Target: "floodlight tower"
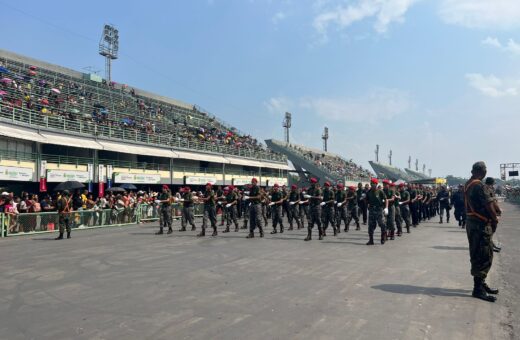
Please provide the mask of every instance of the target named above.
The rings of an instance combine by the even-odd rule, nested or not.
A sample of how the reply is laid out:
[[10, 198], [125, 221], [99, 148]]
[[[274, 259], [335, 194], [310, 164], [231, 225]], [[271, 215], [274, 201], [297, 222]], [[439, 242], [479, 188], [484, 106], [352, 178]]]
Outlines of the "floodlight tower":
[[292, 125], [292, 120], [291, 113], [287, 112], [285, 113], [285, 117], [283, 123], [283, 124], [285, 135], [285, 140], [286, 144], [288, 144], [290, 143], [289, 134], [290, 129]]
[[419, 166], [418, 163], [419, 165], [419, 161], [417, 158], [415, 162], [415, 167], [416, 171], [419, 171]]
[[329, 136], [328, 127], [324, 127], [324, 131], [322, 135], [323, 143], [323, 148], [326, 153], [328, 151], [327, 142], [329, 138]]
[[424, 175], [426, 172], [426, 165], [423, 163], [422, 171]]
[[432, 169], [428, 169], [429, 177], [431, 178], [432, 173]]
[[375, 159], [378, 164], [379, 160], [379, 146], [377, 143], [376, 148], [374, 152], [375, 152]]
[[411, 160], [412, 160], [411, 156], [409, 156], [408, 161], [408, 169], [411, 169]]
[[389, 165], [392, 166], [392, 150], [390, 150], [389, 153], [388, 157], [389, 159]]
[[105, 24], [99, 45], [99, 54], [105, 57], [105, 78], [109, 84], [111, 81], [111, 61], [118, 58], [119, 39], [118, 30], [114, 26], [109, 24]]

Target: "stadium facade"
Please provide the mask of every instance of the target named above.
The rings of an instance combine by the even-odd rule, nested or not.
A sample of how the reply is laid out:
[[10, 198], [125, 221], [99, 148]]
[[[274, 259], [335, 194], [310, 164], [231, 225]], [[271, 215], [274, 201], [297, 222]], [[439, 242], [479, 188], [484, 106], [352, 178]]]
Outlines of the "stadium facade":
[[51, 189], [54, 183], [71, 180], [87, 183], [130, 183], [138, 185], [203, 185], [208, 182], [220, 185], [245, 185], [254, 177], [258, 177], [262, 185], [287, 184], [287, 161], [285, 156], [273, 152], [246, 135], [195, 106], [124, 85], [106, 82], [97, 75], [79, 72], [0, 49], [0, 187], [43, 183]]

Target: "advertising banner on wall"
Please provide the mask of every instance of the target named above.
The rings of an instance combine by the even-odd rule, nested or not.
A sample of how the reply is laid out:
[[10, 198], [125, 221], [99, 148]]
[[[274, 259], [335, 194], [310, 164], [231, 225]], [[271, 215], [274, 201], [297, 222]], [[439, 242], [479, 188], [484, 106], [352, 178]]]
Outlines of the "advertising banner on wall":
[[89, 175], [88, 171], [63, 170], [47, 170], [47, 182], [58, 182], [73, 181], [77, 181], [81, 183], [85, 183], [89, 182]]
[[113, 175], [114, 179], [114, 183], [119, 183], [142, 184], [159, 184], [162, 177], [158, 174], [139, 174], [125, 173], [115, 172]]
[[215, 177], [205, 176], [186, 176], [185, 179], [185, 184], [188, 185], [205, 185], [208, 183], [214, 184], [218, 181]]
[[16, 167], [4, 166], [0, 166], [0, 180], [13, 181], [33, 181], [33, 169], [31, 168]]

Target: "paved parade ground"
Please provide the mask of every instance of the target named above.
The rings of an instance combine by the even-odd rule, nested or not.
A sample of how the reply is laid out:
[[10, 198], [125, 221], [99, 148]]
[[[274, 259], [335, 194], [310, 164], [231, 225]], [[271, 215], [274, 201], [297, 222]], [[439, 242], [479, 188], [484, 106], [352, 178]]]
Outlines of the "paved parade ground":
[[153, 224], [73, 232], [71, 240], [53, 241], [54, 234], [0, 239], [1, 272], [0, 279], [0, 339], [389, 339], [507, 339], [520, 337], [518, 308], [519, 286], [518, 251], [520, 210], [515, 206], [503, 204], [505, 215], [499, 228], [498, 238], [503, 244], [503, 252], [497, 256], [488, 283], [502, 289], [496, 304], [470, 298], [473, 281], [469, 274], [469, 257], [466, 233], [453, 223], [439, 225], [436, 219], [385, 245], [366, 246], [367, 227], [320, 241], [304, 242], [305, 230], [294, 231], [269, 236], [270, 226], [265, 238], [245, 239], [246, 231], [198, 239], [193, 231], [155, 237]]

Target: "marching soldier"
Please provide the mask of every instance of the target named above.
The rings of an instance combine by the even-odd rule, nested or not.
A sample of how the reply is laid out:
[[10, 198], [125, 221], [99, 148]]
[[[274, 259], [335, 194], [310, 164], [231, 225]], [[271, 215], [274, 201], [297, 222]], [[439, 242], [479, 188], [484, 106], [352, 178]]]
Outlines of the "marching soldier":
[[334, 219], [334, 194], [330, 188], [331, 184], [327, 181], [324, 185], [323, 195], [322, 210], [323, 235], [326, 236], [326, 231], [330, 223], [332, 227], [334, 232], [334, 236], [338, 235]]
[[443, 219], [444, 211], [446, 211], [446, 222], [449, 223], [449, 217], [450, 217], [449, 213], [450, 207], [449, 192], [447, 191], [445, 186], [442, 186], [440, 191], [438, 192], [437, 197], [440, 207], [440, 213], [439, 215], [440, 219], [439, 223], [441, 224], [443, 223]]
[[411, 214], [412, 224], [414, 228], [418, 225], [419, 221], [418, 210], [418, 200], [419, 198], [418, 193], [414, 184], [410, 184], [409, 186], [410, 202], [410, 210]]
[[270, 199], [268, 194], [264, 188], [260, 187], [260, 192], [262, 197], [261, 202], [261, 214], [263, 219], [266, 226], [268, 225], [268, 214], [270, 217], [271, 213], [270, 209], [268, 209], [268, 207], [270, 208], [269, 203], [269, 199]]
[[251, 187], [249, 192], [249, 196], [244, 196], [251, 203], [249, 212], [250, 222], [250, 231], [247, 238], [254, 238], [254, 231], [258, 226], [260, 237], [264, 237], [263, 227], [262, 222], [263, 222], [261, 205], [262, 195], [259, 188], [257, 184], [258, 182], [256, 178], [252, 178]]
[[243, 225], [240, 229], [246, 229], [248, 228], [248, 224], [250, 217], [250, 207], [251, 203], [247, 199], [243, 198], [250, 194], [249, 189], [250, 191], [250, 187], [246, 187], [247, 190], [242, 192], [240, 196], [240, 202], [243, 219]]
[[293, 221], [296, 221], [297, 227], [297, 229], [301, 229], [303, 226], [301, 221], [300, 220], [299, 214], [300, 214], [298, 206], [300, 202], [300, 194], [298, 193], [298, 189], [296, 185], [292, 185], [291, 190], [288, 197], [288, 203], [289, 207], [288, 216], [289, 226], [288, 230], [293, 230]]
[[305, 196], [306, 199], [309, 199], [309, 209], [310, 219], [308, 229], [308, 234], [304, 241], [310, 241], [312, 238], [312, 230], [315, 223], [318, 227], [319, 235], [319, 240], [323, 240], [323, 231], [321, 217], [321, 202], [323, 198], [321, 195], [321, 191], [318, 184], [316, 178], [311, 178], [311, 185], [307, 192]]
[[208, 218], [213, 229], [213, 233], [212, 236], [217, 236], [217, 228], [216, 205], [216, 195], [212, 188], [212, 184], [207, 182], [206, 189], [204, 195], [201, 200], [204, 204], [203, 218], [202, 231], [196, 236], [201, 237], [205, 237], [205, 230], [208, 224]]
[[300, 197], [299, 208], [299, 212], [300, 220], [303, 228], [304, 222], [304, 220], [306, 220], [308, 225], [310, 224], [310, 218], [309, 203], [309, 199], [304, 198], [307, 195], [306, 188], [302, 188], [299, 193]]
[[226, 199], [224, 197], [224, 191], [221, 186], [217, 186], [216, 189], [216, 195], [218, 207], [216, 209], [221, 211], [221, 224], [219, 225], [223, 226], [226, 218], [226, 212], [222, 205], [222, 199]]
[[386, 206], [388, 210], [386, 217], [386, 229], [389, 234], [389, 239], [394, 241], [395, 231], [395, 207], [393, 203], [395, 198], [394, 195], [394, 191], [390, 187], [390, 181], [385, 179], [383, 182], [383, 191], [386, 197]]
[[187, 186], [182, 191], [181, 202], [183, 203], [181, 221], [181, 232], [186, 231], [186, 227], [188, 223], [192, 226], [191, 230], [195, 232], [196, 228], [194, 221], [194, 213], [193, 209], [194, 201], [194, 196], [192, 192], [191, 193], [191, 188]]
[[67, 239], [71, 239], [70, 211], [71, 212], [73, 211], [72, 204], [69, 191], [64, 189], [62, 196], [58, 199], [57, 204], [57, 208], [59, 216], [59, 236], [54, 239], [59, 240], [63, 239], [64, 233], [66, 229], [67, 235]]
[[484, 187], [482, 180], [488, 171], [484, 162], [476, 162], [471, 169], [472, 177], [467, 181], [464, 189], [465, 195], [465, 204], [467, 215], [466, 229], [469, 243], [471, 268], [471, 274], [474, 278], [474, 285], [472, 296], [490, 302], [496, 302], [496, 297], [487, 294], [498, 294], [498, 290], [490, 288], [485, 281], [493, 261], [492, 236], [497, 227], [498, 220], [493, 199], [488, 194]]
[[464, 187], [463, 185], [459, 185], [458, 190], [453, 194], [452, 199], [451, 205], [454, 207], [454, 215], [457, 221], [458, 221], [458, 225], [462, 228], [464, 228], [466, 224], [466, 217], [464, 197]]
[[226, 233], [230, 231], [231, 222], [233, 222], [235, 226], [235, 232], [238, 232], [239, 228], [237, 218], [237, 206], [238, 200], [236, 192], [234, 187], [230, 186], [225, 197], [226, 206], [225, 204], [226, 216], [226, 228], [223, 233]]
[[399, 186], [400, 196], [400, 200], [399, 205], [402, 219], [405, 223], [406, 229], [407, 229], [407, 233], [410, 233], [410, 228], [411, 222], [410, 215], [410, 211], [409, 207], [410, 203], [410, 194], [406, 189], [405, 191], [405, 186], [402, 182]]
[[375, 230], [378, 224], [381, 229], [381, 244], [384, 244], [386, 240], [386, 229], [385, 225], [383, 221], [383, 215], [384, 211], [388, 212], [388, 203], [385, 196], [384, 192], [378, 188], [378, 180], [375, 178], [371, 178], [371, 189], [368, 191], [367, 196], [368, 209], [369, 213], [368, 219], [369, 227], [368, 231], [369, 235], [369, 240], [367, 245], [374, 245], [373, 236]]
[[400, 191], [396, 190], [395, 183], [390, 183], [391, 190], [393, 190], [394, 194], [394, 199], [393, 203], [394, 209], [395, 221], [394, 219], [397, 229], [397, 235], [398, 237], [402, 236], [402, 222], [403, 222], [401, 214], [400, 205], [401, 196]]
[[349, 190], [347, 193], [346, 198], [347, 202], [348, 218], [345, 228], [345, 231], [348, 232], [350, 223], [351, 222], [353, 218], [356, 224], [356, 230], [360, 230], [360, 227], [358, 213], [358, 202], [357, 198], [356, 189], [354, 186], [349, 186]]
[[284, 232], [282, 217], [282, 205], [284, 201], [283, 194], [279, 189], [279, 185], [274, 183], [273, 190], [271, 193], [271, 202], [269, 205], [271, 209], [271, 216], [273, 229], [271, 234], [277, 234], [277, 225], [280, 224], [280, 233]]
[[340, 183], [337, 184], [337, 189], [335, 197], [336, 205], [336, 228], [339, 232], [341, 229], [341, 224], [343, 220], [345, 227], [344, 232], [348, 232], [348, 225], [349, 219], [348, 221], [347, 204], [346, 193], [344, 189], [344, 185]]
[[168, 230], [167, 234], [171, 234], [173, 232], [172, 227], [171, 204], [171, 195], [169, 187], [166, 185], [162, 185], [162, 193], [160, 194], [156, 203], [160, 204], [159, 213], [160, 211], [160, 230], [155, 235], [159, 235], [163, 234], [163, 228], [167, 226]]
[[364, 188], [363, 187], [362, 182], [358, 183], [358, 188], [356, 192], [359, 210], [358, 211], [358, 218], [360, 214], [362, 217], [363, 225], [366, 225], [367, 223], [368, 210], [367, 209], [368, 205], [367, 204], [366, 194], [369, 190], [368, 185]]

